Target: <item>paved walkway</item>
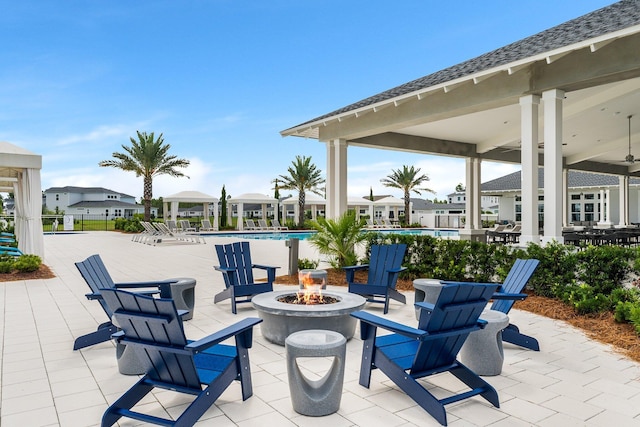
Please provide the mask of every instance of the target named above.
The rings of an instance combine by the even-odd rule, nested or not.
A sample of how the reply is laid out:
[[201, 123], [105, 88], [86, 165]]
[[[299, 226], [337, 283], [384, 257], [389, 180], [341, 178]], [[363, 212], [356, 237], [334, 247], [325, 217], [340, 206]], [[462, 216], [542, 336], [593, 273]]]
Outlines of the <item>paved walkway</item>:
[[[96, 329], [97, 324], [107, 320], [98, 303], [84, 299], [88, 289], [73, 263], [99, 252], [115, 281], [135, 281], [176, 277], [193, 277], [197, 279], [195, 316], [184, 325], [189, 339], [201, 338], [243, 317], [257, 315], [251, 307], [242, 304], [237, 316], [231, 315], [229, 301], [213, 305], [213, 295], [223, 288], [222, 276], [212, 268], [216, 264], [213, 242], [232, 239], [207, 237], [207, 244], [184, 245], [165, 243], [153, 246], [132, 242], [129, 236], [112, 233], [98, 233], [45, 235], [46, 264], [57, 274], [55, 279], [0, 283], [0, 358], [1, 367], [0, 423], [3, 427], [50, 426], [78, 427], [98, 425], [105, 408], [134, 383], [138, 377], [120, 375], [117, 370], [114, 345], [108, 342], [78, 351], [72, 351], [74, 338]], [[532, 352], [505, 343], [505, 365], [501, 376], [485, 377], [499, 392], [501, 407], [496, 409], [478, 396], [447, 407], [450, 426], [640, 426], [640, 365], [621, 356], [608, 347], [587, 339], [583, 333], [563, 323], [512, 309], [511, 320], [527, 333], [539, 338], [542, 351]], [[205, 426], [382, 426], [439, 425], [380, 372], [374, 371], [370, 389], [360, 387], [358, 379], [362, 343], [357, 336], [348, 342], [345, 381], [340, 410], [331, 416], [318, 418], [301, 416], [293, 411], [289, 396], [283, 347], [271, 344], [262, 338], [258, 326], [250, 352], [255, 396], [242, 403], [239, 386], [234, 383], [197, 424]], [[281, 272], [286, 274], [288, 250], [283, 241], [251, 241], [253, 262], [282, 266]], [[158, 414], [176, 414], [185, 403], [184, 397], [168, 392], [159, 392], [144, 400], [144, 406]], [[408, 305], [392, 302], [388, 318], [415, 325], [412, 293], [408, 293]], [[433, 379], [437, 386], [456, 390], [460, 387], [448, 374]], [[306, 368], [320, 372], [328, 367], [328, 360], [311, 359]], [[301, 242], [300, 258], [318, 258], [305, 242]], [[368, 305], [367, 310], [381, 314], [381, 305]], [[120, 425], [135, 425], [127, 421]]]

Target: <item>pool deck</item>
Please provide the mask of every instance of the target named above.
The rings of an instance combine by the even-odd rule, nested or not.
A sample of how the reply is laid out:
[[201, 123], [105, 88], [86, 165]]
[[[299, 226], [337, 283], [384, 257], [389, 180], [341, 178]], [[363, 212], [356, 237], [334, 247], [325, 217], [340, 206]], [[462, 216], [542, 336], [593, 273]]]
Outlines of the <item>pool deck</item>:
[[[258, 315], [250, 305], [240, 305], [236, 316], [231, 314], [229, 301], [213, 305], [213, 295], [224, 288], [221, 274], [215, 271], [214, 242], [229, 242], [232, 238], [206, 237], [206, 244], [163, 243], [153, 246], [132, 242], [130, 236], [109, 232], [45, 235], [45, 261], [57, 276], [52, 279], [1, 283], [0, 292], [0, 326], [3, 338], [0, 342], [0, 423], [3, 427], [62, 426], [68, 427], [97, 426], [106, 407], [137, 381], [137, 377], [120, 375], [117, 369], [114, 343], [107, 342], [77, 351], [72, 350], [74, 339], [93, 330], [106, 319], [98, 303], [86, 300], [87, 287], [73, 263], [99, 252], [115, 281], [137, 281], [178, 277], [195, 277], [197, 302], [193, 319], [184, 323], [186, 334], [190, 339], [199, 339], [245, 317]], [[538, 338], [542, 351], [536, 352], [505, 344], [505, 364], [501, 375], [484, 378], [498, 390], [501, 407], [496, 409], [478, 396], [447, 406], [449, 426], [640, 426], [640, 365], [620, 355], [607, 346], [590, 340], [580, 331], [564, 323], [518, 310], [512, 310], [509, 317], [526, 333]], [[357, 384], [362, 346], [358, 335], [348, 342], [345, 380], [340, 411], [322, 418], [301, 416], [292, 410], [283, 348], [262, 338], [259, 325], [254, 332], [254, 346], [250, 351], [254, 396], [243, 403], [238, 384], [232, 384], [197, 424], [204, 426], [386, 426], [435, 426], [440, 425], [380, 372], [374, 371], [369, 390]], [[283, 241], [251, 240], [253, 262], [281, 267], [279, 274], [287, 273], [288, 249]], [[157, 415], [176, 414], [185, 404], [185, 397], [166, 391], [160, 391], [144, 399], [143, 406]], [[413, 326], [415, 322], [412, 292], [407, 294], [407, 306], [392, 301], [387, 317]], [[450, 375], [443, 374], [429, 379], [439, 387], [458, 390], [460, 386]], [[307, 373], [324, 371], [330, 365], [327, 359], [310, 359], [303, 364]], [[300, 242], [300, 258], [318, 259], [306, 242]], [[382, 306], [368, 304], [366, 310], [382, 314]], [[140, 425], [127, 420], [119, 425]]]

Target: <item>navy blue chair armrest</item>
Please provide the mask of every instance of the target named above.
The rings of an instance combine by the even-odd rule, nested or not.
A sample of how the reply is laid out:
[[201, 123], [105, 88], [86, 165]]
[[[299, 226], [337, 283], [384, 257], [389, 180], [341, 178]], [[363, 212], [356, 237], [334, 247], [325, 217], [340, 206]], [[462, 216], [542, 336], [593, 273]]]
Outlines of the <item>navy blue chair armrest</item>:
[[365, 265], [361, 265], [342, 267], [344, 269], [346, 273], [346, 279], [347, 283], [353, 283], [355, 279], [355, 271], [364, 270], [362, 269], [366, 269], [370, 266], [367, 264], [363, 264]]
[[[185, 348], [197, 353], [210, 347], [220, 343], [232, 337], [244, 332], [252, 329], [256, 325], [262, 322], [262, 319], [256, 318], [246, 318], [232, 325], [206, 337], [188, 344]], [[250, 340], [247, 340], [247, 348], [250, 348]]]
[[420, 340], [426, 335], [429, 335], [426, 331], [404, 325], [372, 314], [364, 311], [356, 311], [350, 315], [364, 322], [369, 324], [413, 339]]
[[524, 293], [509, 293], [497, 292], [492, 295], [492, 299], [509, 300], [522, 300], [526, 299], [528, 295]]

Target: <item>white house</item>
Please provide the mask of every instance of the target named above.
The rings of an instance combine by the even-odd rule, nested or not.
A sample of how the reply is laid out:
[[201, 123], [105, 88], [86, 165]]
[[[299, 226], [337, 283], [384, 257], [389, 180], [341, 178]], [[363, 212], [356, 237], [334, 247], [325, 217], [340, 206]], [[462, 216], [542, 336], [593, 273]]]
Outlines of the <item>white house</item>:
[[[66, 186], [64, 187], [52, 187], [44, 191], [45, 201], [45, 206], [47, 210], [73, 215], [97, 215], [112, 219], [120, 217], [128, 218], [136, 214], [144, 214], [144, 206], [136, 203], [135, 197], [100, 187], [82, 187]], [[151, 207], [151, 215], [157, 216], [157, 208]]]
[[[598, 224], [606, 226], [615, 225], [624, 225], [640, 223], [640, 178], [630, 178], [628, 184], [628, 220], [620, 213], [627, 209], [621, 209], [620, 187], [620, 177], [613, 175], [592, 173], [570, 170], [567, 171], [565, 195], [563, 199], [563, 225], [594, 225]], [[499, 197], [499, 219], [520, 222], [522, 218], [521, 172], [515, 172], [481, 184], [482, 194]], [[537, 206], [538, 220], [543, 224], [545, 207], [544, 192], [544, 168], [540, 168], [538, 176], [538, 201]]]

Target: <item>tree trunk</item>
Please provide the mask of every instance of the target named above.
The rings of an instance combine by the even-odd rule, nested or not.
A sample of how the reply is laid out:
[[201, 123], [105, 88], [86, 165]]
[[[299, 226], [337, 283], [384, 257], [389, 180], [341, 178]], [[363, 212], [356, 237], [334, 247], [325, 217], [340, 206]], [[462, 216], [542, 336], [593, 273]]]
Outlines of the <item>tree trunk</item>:
[[152, 177], [145, 177], [144, 180], [143, 198], [144, 204], [144, 220], [148, 222], [150, 221], [151, 211], [152, 189]]
[[304, 224], [305, 212], [304, 206], [305, 207], [306, 196], [304, 191], [300, 191], [299, 196], [299, 212], [298, 225], [301, 226]]
[[405, 191], [404, 198], [405, 209], [404, 214], [404, 222], [406, 226], [411, 225], [409, 224], [410, 214], [409, 210], [410, 208], [410, 193], [409, 191]]

